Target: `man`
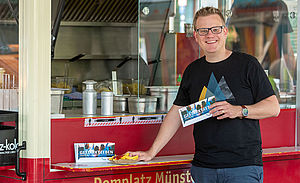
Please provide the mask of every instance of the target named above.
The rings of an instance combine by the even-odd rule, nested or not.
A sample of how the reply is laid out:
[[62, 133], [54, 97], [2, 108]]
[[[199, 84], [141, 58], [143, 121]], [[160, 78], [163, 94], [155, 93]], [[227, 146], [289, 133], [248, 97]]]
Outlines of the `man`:
[[225, 47], [225, 42], [228, 34], [228, 30], [225, 26], [224, 18], [218, 9], [211, 7], [201, 8], [195, 15], [194, 20], [194, 35], [195, 39], [203, 51], [205, 56], [191, 63], [185, 70], [176, 100], [167, 115], [161, 126], [158, 134], [154, 142], [149, 150], [144, 152], [131, 152], [131, 155], [139, 155], [139, 160], [150, 161], [165, 146], [175, 133], [181, 124], [178, 109], [198, 101], [203, 87], [208, 86], [212, 73], [218, 82], [224, 78], [233, 96], [230, 100], [224, 101], [218, 101], [210, 106], [210, 113], [214, 116], [205, 120], [194, 124], [195, 155], [192, 164], [191, 173], [195, 182], [202, 183], [228, 182], [233, 183], [262, 182], [263, 176], [262, 161], [261, 138], [258, 119], [277, 116], [280, 110], [278, 102], [266, 75], [257, 60], [252, 56], [242, 53], [229, 51]]

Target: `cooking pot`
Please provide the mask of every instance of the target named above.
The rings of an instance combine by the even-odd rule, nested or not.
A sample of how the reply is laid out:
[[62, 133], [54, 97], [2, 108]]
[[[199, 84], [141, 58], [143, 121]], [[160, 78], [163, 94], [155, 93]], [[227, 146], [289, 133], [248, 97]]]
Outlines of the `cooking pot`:
[[129, 112], [128, 107], [128, 97], [130, 96], [114, 96], [113, 103], [114, 103], [113, 105], [113, 109], [114, 113], [124, 113]]
[[156, 113], [157, 103], [157, 97], [153, 96], [144, 96], [140, 97], [129, 97], [128, 100], [128, 105], [129, 113], [133, 113], [134, 114], [139, 113]]
[[148, 87], [145, 88], [148, 88], [150, 90], [150, 94], [151, 96], [155, 96], [158, 98], [157, 107], [157, 112], [161, 112], [165, 113], [169, 111], [172, 106], [175, 99], [176, 98], [179, 87], [180, 86], [152, 86]]

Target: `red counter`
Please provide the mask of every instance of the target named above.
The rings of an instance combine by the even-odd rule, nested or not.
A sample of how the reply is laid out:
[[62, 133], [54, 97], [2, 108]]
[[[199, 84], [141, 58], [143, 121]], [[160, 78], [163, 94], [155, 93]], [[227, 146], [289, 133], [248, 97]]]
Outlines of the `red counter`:
[[[35, 177], [28, 177], [29, 182], [35, 180], [35, 182], [70, 182], [74, 183], [78, 182], [82, 183], [87, 182], [100, 183], [121, 182], [119, 183], [148, 182], [190, 182], [190, 163], [194, 150], [194, 146], [192, 134], [192, 127], [180, 128], [173, 138], [159, 154], [154, 162], [140, 163], [133, 165], [89, 164], [74, 164], [74, 149], [73, 144], [76, 142], [104, 142], [108, 141], [116, 143], [116, 154], [121, 154], [129, 150], [145, 150], [149, 148], [157, 134], [163, 115], [157, 115], [158, 119], [146, 118], [141, 118], [137, 115], [135, 116], [122, 116], [109, 123], [98, 120], [104, 118], [82, 118], [58, 119], [52, 120], [51, 129], [51, 160], [46, 158], [36, 159], [24, 159], [21, 166], [30, 175], [35, 173]], [[300, 175], [299, 171], [300, 165], [300, 154], [297, 148], [294, 147], [295, 141], [295, 110], [282, 110], [278, 118], [271, 118], [260, 121], [263, 141], [264, 183], [294, 183], [300, 180]], [[0, 182], [23, 182], [15, 174], [13, 170], [0, 170]]]
[[[172, 181], [179, 182], [188, 182], [187, 180], [191, 179], [189, 169], [191, 165], [190, 165], [193, 155], [178, 155], [176, 156], [163, 156], [155, 158], [153, 161], [147, 162], [140, 162], [136, 164], [128, 165], [116, 165], [112, 163], [60, 163], [52, 165], [52, 167], [58, 169], [70, 172], [78, 172], [82, 173], [99, 172], [108, 174], [111, 173], [110, 176], [106, 176], [94, 177], [94, 181], [104, 182], [104, 180], [119, 180], [128, 179], [125, 177], [132, 177], [137, 171], [149, 179], [149, 182], [157, 182], [160, 178], [166, 179], [165, 182]], [[281, 148], [276, 148], [264, 149], [263, 153], [264, 169], [264, 183], [283, 183], [294, 183], [300, 180], [300, 173], [298, 173], [300, 166], [300, 147], [299, 149], [292, 147], [285, 147]], [[119, 176], [120, 171], [131, 172], [129, 173], [124, 173], [123, 176]], [[165, 181], [158, 181], [159, 182], [163, 182]]]

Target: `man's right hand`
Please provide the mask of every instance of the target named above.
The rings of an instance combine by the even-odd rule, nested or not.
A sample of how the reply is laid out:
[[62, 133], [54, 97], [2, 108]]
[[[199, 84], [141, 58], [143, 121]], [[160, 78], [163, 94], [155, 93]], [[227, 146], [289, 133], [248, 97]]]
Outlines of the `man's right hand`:
[[169, 141], [174, 135], [178, 129], [181, 125], [181, 121], [180, 116], [178, 111], [182, 106], [173, 105], [168, 113], [164, 119], [164, 120], [161, 125], [157, 136], [154, 141], [150, 149], [146, 151], [142, 151], [128, 152], [130, 156], [134, 156], [138, 155], [139, 156], [138, 160], [141, 161], [149, 161], [153, 159], [160, 151]]
[[155, 157], [148, 151], [140, 151], [132, 152], [128, 151], [129, 155], [130, 156], [134, 156], [138, 155], [138, 160], [141, 161], [149, 161], [153, 159]]

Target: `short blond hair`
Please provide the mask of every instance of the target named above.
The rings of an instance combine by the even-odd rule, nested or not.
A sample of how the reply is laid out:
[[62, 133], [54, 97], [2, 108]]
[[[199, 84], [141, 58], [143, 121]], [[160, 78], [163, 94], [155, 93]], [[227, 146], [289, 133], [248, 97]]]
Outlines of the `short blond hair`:
[[195, 15], [193, 21], [193, 26], [195, 31], [196, 29], [196, 22], [199, 16], [200, 17], [207, 16], [216, 14], [219, 15], [219, 16], [222, 20], [225, 25], [225, 19], [223, 15], [220, 10], [214, 7], [205, 7], [200, 9], [195, 13]]

